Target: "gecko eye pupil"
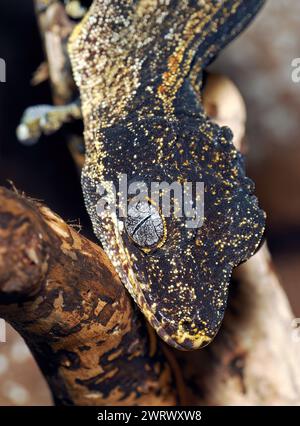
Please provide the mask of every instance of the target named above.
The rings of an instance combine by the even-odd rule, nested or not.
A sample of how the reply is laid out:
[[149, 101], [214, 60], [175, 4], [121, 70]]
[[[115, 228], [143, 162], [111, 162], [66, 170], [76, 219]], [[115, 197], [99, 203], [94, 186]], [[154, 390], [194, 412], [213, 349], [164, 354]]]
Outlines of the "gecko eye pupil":
[[165, 229], [163, 220], [158, 210], [148, 201], [139, 201], [134, 204], [130, 203], [127, 216], [125, 223], [125, 228], [130, 238], [144, 251], [151, 250], [160, 246], [164, 239]]

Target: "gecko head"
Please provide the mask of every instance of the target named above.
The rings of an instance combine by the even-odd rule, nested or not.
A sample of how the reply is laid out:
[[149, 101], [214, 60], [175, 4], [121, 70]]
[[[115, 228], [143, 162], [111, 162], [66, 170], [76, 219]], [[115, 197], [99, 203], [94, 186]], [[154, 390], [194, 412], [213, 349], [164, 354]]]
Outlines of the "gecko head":
[[[250, 257], [258, 249], [264, 230], [264, 212], [259, 208], [257, 200], [253, 193], [253, 183], [245, 176], [243, 160], [232, 144], [232, 133], [228, 130], [208, 126], [205, 132], [199, 132], [199, 122], [191, 123], [190, 117], [188, 125], [182, 120], [177, 130], [166, 126], [164, 122], [140, 123], [134, 131], [136, 136], [142, 127], [152, 126], [151, 133], [157, 141], [163, 136], [164, 142], [176, 141], [159, 162], [155, 150], [148, 149], [147, 144], [128, 145], [129, 135], [115, 128], [120, 144], [110, 148], [109, 159], [114, 164], [106, 162], [106, 181], [95, 181], [88, 165], [83, 172], [83, 185], [86, 203], [94, 225], [95, 232], [124, 284], [147, 319], [162, 339], [175, 348], [185, 350], [195, 349], [205, 346], [213, 339], [221, 324], [226, 306], [229, 284], [233, 268]], [[126, 214], [120, 214], [120, 187], [126, 187]], [[107, 128], [105, 137], [109, 140], [117, 140]], [[111, 200], [119, 209], [104, 208]], [[120, 176], [126, 176], [127, 182], [120, 184]], [[119, 145], [124, 150], [122, 155], [117, 154]], [[133, 162], [128, 161], [135, 151]], [[139, 142], [143, 138], [135, 137]]]
[[[135, 9], [136, 2], [132, 1], [114, 13], [108, 2], [95, 1], [83, 20], [74, 30], [69, 40], [69, 51], [75, 79], [82, 95], [87, 154], [82, 176], [82, 184], [86, 204], [95, 231], [120, 278], [147, 319], [162, 339], [177, 349], [197, 349], [209, 343], [219, 329], [225, 310], [230, 279], [233, 268], [253, 254], [259, 245], [264, 229], [264, 215], [252, 194], [252, 187], [245, 176], [241, 158], [234, 148], [227, 131], [221, 132], [204, 118], [200, 106], [191, 107], [190, 96], [177, 96], [181, 106], [173, 115], [174, 99], [178, 84], [185, 76], [199, 35], [205, 33], [205, 40], [198, 44], [200, 59], [208, 59], [237, 33], [249, 20], [261, 1], [239, 1], [229, 14], [225, 2], [212, 2], [217, 9], [209, 7], [203, 2], [203, 13], [196, 2], [178, 2], [175, 13], [171, 2], [161, 2], [161, 7], [154, 7], [159, 19], [150, 18], [148, 7]], [[110, 207], [116, 206], [119, 175], [126, 175], [129, 182], [145, 182], [148, 190], [152, 182], [181, 185], [182, 194], [169, 215], [163, 205], [149, 193], [138, 198], [124, 196], [129, 205], [126, 214], [120, 215], [119, 209], [103, 208], [103, 201]], [[195, 201], [199, 201], [199, 214], [175, 214], [185, 202], [183, 187], [186, 182], [192, 183], [196, 189]], [[203, 24], [224, 11], [227, 17], [220, 26], [211, 25], [211, 31], [201, 30]], [[74, 7], [78, 2], [69, 0], [69, 13], [75, 17], [81, 15], [82, 8]], [[195, 17], [199, 17], [199, 30], [196, 24]], [[204, 13], [214, 11], [211, 18]], [[166, 34], [168, 25], [173, 30]], [[192, 31], [197, 35], [194, 42]]]

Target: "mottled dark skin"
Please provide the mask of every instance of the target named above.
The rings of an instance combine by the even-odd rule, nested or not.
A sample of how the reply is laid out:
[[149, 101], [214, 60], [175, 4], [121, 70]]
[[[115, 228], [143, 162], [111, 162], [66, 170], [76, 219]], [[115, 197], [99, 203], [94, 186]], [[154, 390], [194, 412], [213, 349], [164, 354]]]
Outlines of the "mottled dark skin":
[[[179, 349], [196, 349], [209, 343], [218, 331], [225, 311], [229, 283], [233, 267], [250, 257], [260, 244], [264, 230], [264, 214], [259, 208], [253, 193], [253, 183], [245, 176], [243, 158], [233, 145], [231, 130], [214, 125], [205, 114], [202, 104], [201, 93], [205, 68], [225, 46], [244, 29], [264, 2], [260, 0], [134, 0], [88, 0], [81, 4], [86, 8], [90, 7], [81, 23], [75, 28], [68, 45], [75, 79], [80, 92], [82, 112], [85, 128], [85, 143], [86, 157], [82, 175], [82, 185], [87, 207], [96, 233], [124, 284], [151, 324], [166, 342]], [[100, 198], [96, 187], [108, 181], [113, 182], [118, 189], [119, 174], [126, 174], [129, 184], [134, 181], [153, 182], [203, 182], [205, 190], [204, 199], [204, 224], [196, 229], [186, 229], [186, 218], [163, 217], [157, 208], [164, 230], [163, 237], [153, 246], [140, 247], [126, 230], [126, 221], [112, 214], [99, 216], [96, 209]], [[34, 139], [41, 131], [54, 132], [71, 114], [78, 119], [80, 115], [79, 104], [71, 104], [59, 109], [52, 109], [38, 117], [30, 114], [24, 115], [19, 137], [30, 135]], [[69, 0], [66, 11], [78, 22], [85, 10]], [[148, 227], [143, 234], [149, 238]], [[52, 2], [45, 0], [45, 8]]]
[[[233, 267], [249, 258], [257, 248], [264, 232], [264, 213], [259, 209], [251, 181], [245, 177], [242, 157], [233, 146], [231, 130], [214, 125], [204, 114], [199, 95], [202, 71], [221, 49], [244, 28], [262, 4], [260, 0], [241, 1], [153, 1], [149, 0], [104, 2], [95, 0], [82, 23], [75, 30], [68, 45], [75, 78], [80, 91], [85, 128], [86, 160], [82, 175], [83, 190], [87, 207], [96, 233], [125, 285], [151, 324], [165, 341], [179, 349], [196, 349], [210, 342], [219, 328], [225, 311], [229, 282]], [[185, 227], [185, 218], [165, 217], [165, 239], [150, 251], [136, 245], [113, 213], [106, 213], [99, 217], [96, 210], [99, 197], [97, 186], [111, 180], [118, 189], [118, 176], [126, 173], [129, 181], [138, 179], [147, 182], [204, 182], [205, 190], [204, 224], [194, 231]]]

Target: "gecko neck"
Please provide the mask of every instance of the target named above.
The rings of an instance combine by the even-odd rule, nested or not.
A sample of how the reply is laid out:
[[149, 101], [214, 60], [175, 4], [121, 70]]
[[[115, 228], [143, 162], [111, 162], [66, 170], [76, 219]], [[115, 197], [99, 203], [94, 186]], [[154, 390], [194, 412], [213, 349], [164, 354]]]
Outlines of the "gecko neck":
[[158, 115], [166, 117], [174, 115], [176, 99], [183, 84], [190, 71], [197, 52], [197, 64], [200, 72], [211, 58], [215, 55], [222, 44], [216, 42], [226, 28], [228, 33], [223, 35], [224, 40], [233, 34], [239, 18], [239, 8], [246, 9], [250, 3], [259, 4], [261, 0], [196, 0], [95, 0], [84, 20], [75, 30], [70, 40], [69, 49], [75, 79], [81, 94], [83, 116], [86, 123], [93, 117], [98, 120], [100, 128], [110, 126], [134, 112], [141, 116]]

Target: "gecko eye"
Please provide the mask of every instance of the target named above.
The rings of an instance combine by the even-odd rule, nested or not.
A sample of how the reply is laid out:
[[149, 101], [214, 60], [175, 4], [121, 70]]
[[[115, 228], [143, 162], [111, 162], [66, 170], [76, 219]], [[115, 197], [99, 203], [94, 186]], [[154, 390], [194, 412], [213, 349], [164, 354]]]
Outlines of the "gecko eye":
[[125, 223], [125, 228], [129, 236], [143, 251], [148, 252], [163, 245], [166, 238], [166, 228], [164, 220], [155, 206], [148, 201], [140, 201], [129, 205], [127, 216]]

